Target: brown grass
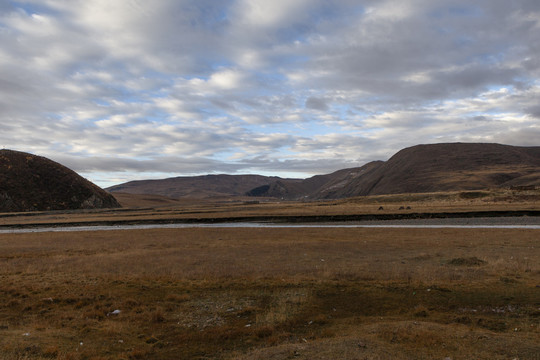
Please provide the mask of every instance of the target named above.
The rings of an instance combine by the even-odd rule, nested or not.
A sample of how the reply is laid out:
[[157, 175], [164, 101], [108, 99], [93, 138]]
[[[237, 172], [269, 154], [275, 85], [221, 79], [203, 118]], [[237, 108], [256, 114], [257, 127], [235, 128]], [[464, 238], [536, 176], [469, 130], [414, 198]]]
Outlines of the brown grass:
[[501, 359], [534, 359], [540, 352], [539, 306], [540, 254], [538, 250], [538, 230], [435, 229], [336, 229], [326, 228], [260, 229], [152, 229], [150, 230], [0, 235], [0, 353], [3, 359], [270, 359], [409, 359], [454, 358]]
[[423, 194], [403, 194], [372, 196], [329, 201], [301, 202], [282, 202], [264, 199], [258, 204], [246, 203], [244, 198], [234, 198], [214, 200], [195, 200], [191, 199], [174, 200], [148, 195], [132, 195], [122, 194], [119, 198], [127, 208], [94, 211], [18, 213], [0, 214], [0, 225], [59, 224], [104, 221], [114, 221], [167, 220], [174, 221], [190, 219], [213, 219], [237, 217], [324, 215], [389, 214], [486, 211], [507, 211], [540, 210], [540, 190], [519, 190], [495, 189], [493, 190], [427, 193]]

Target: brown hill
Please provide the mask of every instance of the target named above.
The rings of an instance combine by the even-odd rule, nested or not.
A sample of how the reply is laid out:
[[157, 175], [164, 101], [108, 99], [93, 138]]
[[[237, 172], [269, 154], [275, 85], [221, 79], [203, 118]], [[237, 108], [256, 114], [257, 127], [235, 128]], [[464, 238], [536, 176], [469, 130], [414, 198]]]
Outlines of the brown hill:
[[117, 192], [113, 195], [119, 203], [124, 207], [129, 208], [150, 208], [173, 207], [179, 207], [187, 205], [191, 205], [194, 202], [200, 203], [200, 199], [193, 200], [187, 199], [174, 199], [167, 197], [159, 195], [149, 194], [131, 194], [125, 193]]
[[385, 162], [380, 161], [373, 161], [361, 167], [356, 168], [342, 169], [330, 174], [313, 176], [304, 180], [290, 179], [282, 179], [247, 192], [247, 196], [273, 197], [283, 199], [292, 199], [296, 200], [305, 199], [313, 199], [336, 198], [341, 196], [336, 195], [343, 191], [353, 180], [365, 177], [370, 174]]
[[115, 198], [110, 194], [66, 167], [46, 158], [27, 153], [3, 149], [5, 150], [0, 150], [0, 212], [7, 212], [78, 209], [107, 208], [120, 207]]
[[164, 196], [171, 198], [196, 198], [201, 199], [206, 198], [228, 196], [241, 196], [250, 190], [260, 186], [269, 184], [279, 179], [278, 177], [269, 177], [257, 175], [204, 175], [206, 176], [182, 177], [178, 177], [156, 180], [148, 180], [132, 181], [107, 188], [108, 191], [115, 193], [142, 194], [152, 194]]
[[190, 177], [180, 177], [161, 180], [135, 181], [111, 187], [108, 191], [138, 194], [153, 194], [176, 198], [206, 198], [224, 196], [239, 196], [243, 195], [293, 200], [310, 199], [331, 199], [370, 195], [470, 190], [500, 187], [523, 186], [540, 186], [540, 147], [520, 147], [496, 144], [464, 143], [419, 145], [401, 150], [387, 161], [373, 161], [361, 167], [340, 170], [330, 174], [316, 176], [306, 179], [286, 179], [253, 175], [213, 175]]
[[294, 190], [311, 188], [309, 183], [312, 178], [289, 186], [280, 184], [280, 192], [274, 191], [276, 184], [269, 184], [267, 194], [258, 193], [260, 196], [285, 197], [291, 199], [307, 198], [316, 199], [325, 199], [372, 195], [468, 190], [517, 186], [540, 186], [540, 147], [520, 147], [496, 144], [464, 143], [419, 145], [401, 150], [385, 162], [380, 161], [368, 163], [364, 167], [338, 171], [326, 177], [329, 181], [313, 191], [307, 192]]
[[445, 144], [418, 145], [401, 150], [367, 176], [355, 178], [338, 192], [334, 193], [333, 197], [341, 197], [404, 193], [415, 193], [460, 190], [469, 190], [502, 187], [533, 185], [540, 185], [540, 147], [520, 147], [496, 144], [464, 143], [451, 143]]

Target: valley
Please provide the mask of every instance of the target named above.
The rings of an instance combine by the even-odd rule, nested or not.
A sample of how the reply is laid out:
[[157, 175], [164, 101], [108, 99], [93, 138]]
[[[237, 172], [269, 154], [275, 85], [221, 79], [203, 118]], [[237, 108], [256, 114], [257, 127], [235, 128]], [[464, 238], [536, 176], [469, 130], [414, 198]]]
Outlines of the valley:
[[[105, 206], [65, 206], [58, 198], [44, 197], [50, 202], [0, 213], [0, 355], [4, 360], [273, 359], [462, 359], [536, 359], [540, 351], [539, 317], [540, 257], [538, 246], [540, 214], [540, 190], [537, 185], [537, 167], [514, 167], [535, 151], [520, 149], [515, 156], [490, 158], [507, 164], [481, 171], [435, 166], [429, 178], [418, 166], [416, 178], [400, 160], [366, 165], [364, 174], [385, 170], [383, 176], [359, 177], [357, 170], [306, 179], [271, 179], [281, 183], [263, 188], [278, 190], [279, 196], [245, 190], [270, 179], [257, 177], [213, 176], [182, 178], [178, 189], [178, 179], [146, 183], [140, 192], [125, 184]], [[19, 197], [25, 205], [33, 195], [66, 189], [62, 186], [37, 187]], [[385, 193], [357, 194], [359, 190], [375, 177]], [[21, 195], [15, 179], [5, 172], [11, 199]], [[45, 174], [70, 174], [66, 179], [77, 178], [55, 164]], [[329, 189], [341, 189], [344, 196], [318, 196]], [[19, 162], [25, 172], [36, 162], [23, 157]], [[450, 185], [431, 192], [431, 186], [443, 180]], [[103, 191], [83, 181], [80, 189], [93, 188], [99, 195]], [[397, 192], [403, 184], [415, 185], [410, 192]], [[156, 228], [128, 228], [147, 224]], [[443, 224], [436, 228], [422, 227], [434, 223]], [[423, 176], [427, 188], [418, 187]], [[482, 225], [459, 228], [455, 224]], [[258, 223], [279, 225], [259, 228]], [[387, 227], [354, 227], [363, 224]], [[177, 192], [172, 197], [162, 190]], [[521, 225], [513, 228], [493, 225]]]

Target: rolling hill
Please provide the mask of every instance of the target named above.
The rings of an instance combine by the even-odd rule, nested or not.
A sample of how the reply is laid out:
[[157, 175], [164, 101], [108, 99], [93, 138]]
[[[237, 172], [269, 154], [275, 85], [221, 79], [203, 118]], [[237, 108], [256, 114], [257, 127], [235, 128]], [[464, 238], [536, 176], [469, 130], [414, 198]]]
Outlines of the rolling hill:
[[140, 194], [149, 194], [165, 196], [171, 198], [190, 198], [199, 199], [215, 197], [243, 196], [247, 192], [254, 188], [271, 183], [281, 178], [275, 177], [269, 177], [257, 175], [209, 175], [189, 177], [178, 177], [155, 180], [146, 180], [132, 181], [107, 188], [108, 191], [115, 193]]
[[374, 161], [359, 167], [340, 170], [330, 174], [316, 176], [306, 179], [286, 179], [253, 175], [212, 175], [192, 177], [182, 177], [159, 180], [134, 181], [108, 188], [110, 192], [121, 192], [137, 194], [153, 194], [177, 198], [201, 198], [215, 196], [238, 196], [267, 197], [292, 200], [307, 199], [334, 199], [358, 196], [447, 191], [474, 190], [501, 187], [524, 186], [540, 186], [540, 147], [520, 147], [507, 145], [483, 143], [446, 143], [440, 144], [418, 145], [401, 150], [386, 161]]
[[120, 207], [120, 205], [113, 196], [68, 168], [44, 157], [38, 156], [23, 152], [3, 149], [0, 153], [0, 212], [18, 212], [31, 211], [81, 209], [109, 208]]
[[315, 199], [327, 199], [374, 195], [486, 189], [500, 187], [525, 186], [540, 186], [540, 147], [520, 147], [496, 144], [462, 143], [449, 143], [443, 144], [418, 145], [401, 150], [385, 162], [371, 162], [360, 168], [339, 171], [327, 177], [331, 180], [308, 194], [293, 189], [304, 188], [303, 182], [309, 183], [311, 179], [285, 186], [288, 191], [282, 189], [281, 194], [272, 191], [274, 185], [270, 185], [267, 194], [260, 193], [257, 195], [276, 197], [285, 195], [290, 199], [308, 198]]
[[381, 161], [375, 161], [358, 168], [342, 169], [330, 174], [313, 176], [304, 180], [292, 179], [281, 179], [251, 190], [246, 194], [249, 196], [272, 197], [286, 199], [327, 198], [331, 198], [334, 193], [341, 189], [353, 180], [359, 177], [364, 176], [384, 163]]
[[496, 144], [460, 143], [419, 145], [404, 149], [398, 152], [367, 178], [357, 179], [349, 184], [345, 189], [337, 194], [339, 197], [403, 193], [413, 193], [458, 190], [468, 190], [483, 189], [493, 187], [502, 187], [540, 185], [540, 147], [520, 147]]

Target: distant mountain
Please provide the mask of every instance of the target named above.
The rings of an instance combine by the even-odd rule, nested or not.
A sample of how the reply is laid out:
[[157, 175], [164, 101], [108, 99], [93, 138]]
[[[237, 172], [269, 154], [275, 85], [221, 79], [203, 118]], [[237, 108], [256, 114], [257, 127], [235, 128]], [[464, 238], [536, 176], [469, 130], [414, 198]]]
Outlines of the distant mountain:
[[192, 198], [199, 199], [215, 197], [244, 196], [246, 192], [263, 185], [269, 184], [277, 180], [282, 180], [278, 177], [269, 177], [257, 175], [203, 175], [205, 176], [183, 177], [178, 177], [155, 180], [148, 180], [132, 181], [107, 188], [108, 191], [115, 193], [144, 194], [151, 194], [165, 196], [171, 198]]
[[330, 174], [313, 176], [304, 180], [290, 179], [281, 179], [272, 183], [253, 189], [247, 193], [248, 196], [271, 197], [285, 199], [319, 199], [340, 197], [338, 194], [353, 180], [364, 177], [368, 175], [383, 164], [385, 163], [381, 161], [373, 161], [361, 167], [356, 168], [342, 169]]
[[180, 177], [161, 180], [135, 181], [111, 187], [108, 191], [138, 194], [153, 194], [176, 198], [206, 198], [218, 196], [238, 196], [267, 197], [290, 200], [311, 199], [334, 199], [358, 196], [387, 194], [469, 190], [502, 187], [540, 185], [540, 147], [523, 147], [495, 144], [469, 143], [448, 143], [442, 144], [418, 145], [401, 150], [387, 161], [374, 161], [360, 167], [340, 170], [330, 174], [316, 176], [306, 179], [286, 179], [253, 175], [213, 175], [190, 177]]
[[49, 159], [27, 153], [3, 149], [0, 153], [0, 212], [13, 212], [55, 210], [80, 209], [108, 208], [121, 207], [113, 196], [68, 168]]
[[309, 198], [314, 199], [328, 199], [372, 195], [469, 190], [502, 187], [540, 185], [540, 147], [520, 147], [496, 144], [463, 143], [419, 145], [401, 150], [385, 162], [380, 161], [368, 163], [364, 167], [342, 170], [319, 179], [330, 179], [316, 189], [312, 188], [314, 178], [292, 183], [277, 182], [267, 185], [267, 192], [258, 191], [257, 195], [293, 199]]

